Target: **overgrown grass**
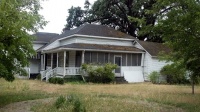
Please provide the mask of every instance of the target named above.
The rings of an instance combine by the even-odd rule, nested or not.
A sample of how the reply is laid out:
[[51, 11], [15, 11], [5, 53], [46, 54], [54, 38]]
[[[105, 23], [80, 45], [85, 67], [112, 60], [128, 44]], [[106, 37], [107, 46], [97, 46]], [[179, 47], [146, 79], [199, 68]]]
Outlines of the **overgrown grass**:
[[[56, 85], [38, 81], [36, 80], [17, 80], [11, 83], [7, 82], [0, 78], [0, 105], [2, 106], [6, 104], [18, 101], [50, 97], [58, 97], [61, 95], [66, 97], [71, 94], [77, 96], [80, 100], [87, 112], [94, 111], [99, 112], [106, 111], [104, 112], [113, 111], [121, 112], [134, 111], [150, 111], [154, 112], [159, 111], [185, 111], [198, 112], [200, 109], [200, 86], [195, 86], [195, 95], [191, 95], [191, 87], [182, 85], [154, 85], [150, 83], [126, 84], [119, 84], [121, 85], [113, 84], [72, 84], [68, 83], [63, 85]], [[73, 105], [66, 104], [60, 108], [56, 108], [55, 104], [56, 100], [48, 103], [43, 103], [33, 106], [32, 110], [39, 112], [52, 112], [59, 111], [57, 112], [73, 111]]]
[[13, 82], [8, 82], [3, 79], [0, 79], [0, 107], [1, 107], [7, 104], [15, 102], [31, 100], [38, 99], [47, 98], [53, 96], [53, 94], [50, 94], [46, 92], [43, 92], [39, 90], [34, 90], [31, 88], [29, 83], [28, 80], [21, 80], [17, 79]]

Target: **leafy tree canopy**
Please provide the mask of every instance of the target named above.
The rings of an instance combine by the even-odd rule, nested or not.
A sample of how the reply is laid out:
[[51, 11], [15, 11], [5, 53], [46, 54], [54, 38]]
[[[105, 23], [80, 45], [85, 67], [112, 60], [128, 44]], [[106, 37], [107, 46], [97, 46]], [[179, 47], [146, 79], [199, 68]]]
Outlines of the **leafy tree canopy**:
[[147, 40], [152, 41], [162, 42], [162, 39], [158, 36], [150, 37], [148, 33], [150, 32], [141, 33], [143, 34], [139, 36], [138, 32], [143, 28], [141, 27], [146, 26], [148, 25], [153, 26], [155, 25], [157, 16], [154, 14], [150, 13], [146, 13], [147, 10], [151, 10], [153, 6], [156, 2], [156, 0], [97, 0], [90, 8], [90, 4], [88, 0], [86, 0], [84, 9], [81, 9], [81, 7], [71, 7], [68, 11], [69, 15], [67, 19], [67, 23], [65, 29], [64, 27], [64, 32], [65, 30], [69, 30], [75, 27], [77, 27], [85, 23], [99, 23], [103, 25], [107, 25], [114, 28], [138, 38], [138, 39], [143, 40], [147, 37]]
[[0, 52], [0, 77], [2, 77], [9, 81], [13, 81], [14, 79], [14, 74], [22, 72], [22, 67], [26, 66], [28, 63], [27, 58], [33, 55], [34, 53], [33, 46], [32, 48], [32, 43], [33, 37], [32, 37], [27, 33], [30, 32], [36, 32], [38, 28], [42, 28], [42, 26], [46, 24], [42, 16], [38, 14], [38, 10], [41, 8], [39, 0], [0, 0]]
[[200, 76], [200, 71], [199, 73], [200, 67], [200, 37], [200, 1], [198, 0], [166, 0], [168, 1], [162, 0], [158, 0], [157, 4], [155, 6], [153, 11], [155, 11], [159, 10], [164, 6], [170, 8], [170, 9], [167, 13], [161, 14], [158, 15], [159, 18], [156, 26], [152, 27], [154, 33], [152, 35], [157, 34], [155, 35], [159, 35], [163, 38], [167, 45], [169, 45], [173, 51], [169, 58], [171, 61], [178, 62], [182, 62], [183, 65], [185, 65], [186, 69], [191, 72], [191, 77], [193, 80], [197, 77]]

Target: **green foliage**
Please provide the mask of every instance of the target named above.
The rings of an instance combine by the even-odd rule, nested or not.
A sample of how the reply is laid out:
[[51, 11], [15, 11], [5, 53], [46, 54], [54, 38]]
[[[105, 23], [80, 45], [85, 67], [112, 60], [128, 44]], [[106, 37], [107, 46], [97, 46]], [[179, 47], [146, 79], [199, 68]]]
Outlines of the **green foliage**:
[[63, 96], [59, 96], [56, 101], [54, 105], [57, 107], [55, 108], [59, 108], [63, 106], [66, 101], [65, 97]]
[[73, 109], [73, 112], [86, 112], [86, 109], [78, 98], [74, 101], [73, 107], [74, 105]]
[[36, 32], [38, 28], [40, 28], [44, 25], [46, 24], [42, 16], [38, 14], [39, 9], [41, 8], [40, 5], [39, 0], [0, 0], [0, 52], [0, 72], [1, 70], [0, 77], [4, 78], [8, 81], [13, 81], [14, 79], [14, 74], [18, 74], [21, 72], [23, 72], [22, 68], [28, 65], [28, 61], [27, 58], [31, 57], [35, 53], [33, 49], [32, 44], [33, 37], [28, 34], [28, 32]]
[[161, 70], [160, 72], [161, 74], [166, 76], [167, 83], [172, 84], [182, 84], [189, 83], [189, 80], [186, 78], [189, 78], [189, 76], [187, 76], [186, 70], [178, 65], [174, 63], [174, 64], [164, 66]]
[[49, 83], [58, 84], [62, 84], [60, 85], [64, 84], [64, 79], [62, 78], [56, 77], [53, 77], [49, 78]]
[[54, 105], [57, 109], [62, 108], [68, 108], [72, 107], [73, 108], [72, 111], [75, 112], [86, 112], [86, 108], [85, 107], [78, 97], [76, 95], [70, 94], [72, 95], [68, 95], [66, 98], [63, 96], [59, 96], [54, 104]]
[[[64, 29], [65, 30], [69, 30], [79, 26], [86, 23], [100, 23], [100, 24], [109, 26], [113, 28], [115, 28], [125, 33], [127, 33], [141, 40], [143, 40], [146, 38], [150, 39], [149, 40], [161, 42], [161, 38], [149, 38], [149, 35], [146, 33], [142, 35], [137, 35], [139, 34], [135, 32], [138, 32], [143, 26], [148, 25], [153, 26], [156, 22], [156, 15], [151, 13], [145, 13], [147, 9], [148, 10], [152, 9], [152, 8], [156, 1], [154, 0], [117, 0], [119, 1], [113, 0], [96, 0], [90, 9], [90, 3], [86, 2], [85, 5], [85, 9], [81, 9], [80, 7], [73, 7], [68, 10], [69, 15], [67, 19], [67, 23]], [[152, 29], [147, 29], [150, 30]]]
[[159, 79], [160, 75], [159, 72], [155, 71], [154, 70], [151, 74], [150, 72], [149, 78], [152, 83], [155, 84], [159, 83]]
[[173, 62], [177, 62], [182, 61], [182, 63], [185, 67], [187, 71], [191, 73], [192, 93], [194, 94], [194, 83], [198, 76], [200, 76], [200, 71], [199, 73], [200, 65], [200, 49], [199, 45], [200, 41], [200, 1], [198, 0], [168, 0], [166, 1], [162, 0], [158, 0], [153, 9], [154, 11], [159, 10], [158, 12], [161, 11], [162, 7], [167, 7], [167, 8], [166, 12], [161, 14], [157, 13], [158, 17], [157, 25], [155, 27], [151, 28], [153, 33], [162, 37], [168, 46], [172, 48], [172, 53], [168, 54], [170, 58], [168, 59]]
[[38, 74], [36, 77], [36, 79], [41, 80], [41, 74]]
[[107, 63], [104, 65], [100, 65], [88, 64], [84, 64], [82, 65], [82, 69], [86, 71], [88, 74], [88, 79], [90, 82], [99, 83], [109, 83], [113, 81], [115, 76], [115, 75], [112, 71], [117, 68], [117, 65], [115, 64]]

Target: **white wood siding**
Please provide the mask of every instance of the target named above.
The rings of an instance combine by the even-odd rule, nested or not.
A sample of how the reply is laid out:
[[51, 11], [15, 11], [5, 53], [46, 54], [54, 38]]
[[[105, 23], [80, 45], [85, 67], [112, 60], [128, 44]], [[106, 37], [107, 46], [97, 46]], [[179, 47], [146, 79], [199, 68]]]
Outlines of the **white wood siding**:
[[75, 67], [75, 63], [76, 51], [69, 51], [69, 67]]
[[46, 50], [51, 49], [53, 48], [58, 47], [60, 46], [60, 42], [57, 40], [47, 46], [42, 50]]
[[143, 71], [144, 75], [144, 80], [148, 80], [148, 76], [150, 73], [151, 68], [152, 64], [152, 62], [151, 55], [147, 53], [145, 53], [144, 58], [144, 67], [143, 65], [144, 69], [144, 73]]
[[38, 73], [39, 73], [40, 67], [40, 60], [34, 59], [30, 59], [29, 62], [30, 73], [32, 74], [35, 73], [33, 74]]
[[133, 46], [132, 42], [129, 40], [121, 40], [105, 39], [96, 38], [88, 37], [71, 37], [73, 38], [69, 38], [62, 40], [60, 40], [60, 45], [65, 45], [73, 43], [79, 43], [94, 44], [105, 44], [112, 45], [127, 46]]
[[71, 44], [72, 43], [76, 43], [76, 37], [72, 37], [74, 38], [69, 38], [68, 40], [68, 38], [60, 41], [60, 45], [62, 46], [63, 45]]
[[40, 44], [36, 43], [38, 44], [34, 43], [33, 45], [33, 49], [36, 50], [43, 46], [45, 44]]

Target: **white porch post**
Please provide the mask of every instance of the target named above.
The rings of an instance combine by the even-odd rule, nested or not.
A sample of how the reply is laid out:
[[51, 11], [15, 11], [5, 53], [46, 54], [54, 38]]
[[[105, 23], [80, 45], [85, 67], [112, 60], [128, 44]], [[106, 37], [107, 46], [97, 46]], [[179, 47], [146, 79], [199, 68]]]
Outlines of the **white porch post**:
[[41, 69], [39, 70], [43, 71], [44, 70], [43, 63], [43, 58], [44, 60], [43, 56], [45, 55], [41, 54]]
[[46, 54], [44, 54], [44, 59], [43, 63], [44, 71], [46, 67], [45, 68], [46, 64], [45, 66], [46, 60]]
[[66, 70], [65, 68], [66, 64], [65, 66], [66, 60], [66, 51], [64, 51], [64, 61], [63, 72], [63, 76], [65, 76], [65, 72]]
[[59, 60], [58, 55], [58, 51], [57, 54], [57, 68], [58, 66], [58, 58]]
[[51, 69], [53, 69], [53, 53], [51, 53]]
[[84, 62], [84, 57], [85, 51], [82, 51], [82, 60], [81, 64], [85, 63]]

